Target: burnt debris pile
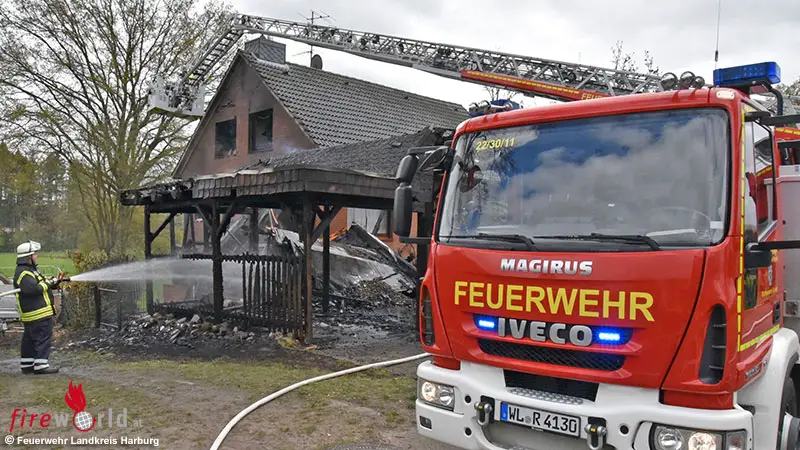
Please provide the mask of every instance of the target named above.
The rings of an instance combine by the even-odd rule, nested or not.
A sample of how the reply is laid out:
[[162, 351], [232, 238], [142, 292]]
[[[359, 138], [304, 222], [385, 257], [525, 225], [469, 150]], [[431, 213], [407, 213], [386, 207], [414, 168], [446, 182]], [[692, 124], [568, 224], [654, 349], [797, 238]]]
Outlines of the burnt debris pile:
[[215, 324], [203, 320], [197, 313], [190, 318], [166, 314], [155, 313], [151, 316], [146, 314], [130, 320], [124, 324], [122, 330], [99, 330], [82, 340], [73, 341], [65, 346], [66, 349], [90, 349], [101, 352], [112, 351], [124, 347], [130, 350], [154, 350], [166, 347], [182, 347], [188, 349], [211, 347], [218, 347], [225, 349], [270, 343], [275, 341], [271, 334], [257, 329], [245, 330], [232, 323], [226, 322]]
[[[413, 319], [416, 294], [416, 268], [411, 261], [414, 257], [404, 257], [358, 224], [353, 225], [333, 236], [330, 243], [330, 281], [327, 313], [323, 313], [324, 307], [323, 243], [321, 239], [312, 245], [312, 263], [313, 303], [315, 320], [323, 328], [348, 325], [373, 327], [377, 329], [405, 332], [413, 328]], [[261, 236], [259, 253], [272, 256], [289, 255], [303, 257], [304, 248], [299, 235], [292, 231], [270, 226]], [[243, 304], [229, 284], [236, 279], [236, 275], [225, 273], [225, 310], [234, 311]]]
[[[290, 335], [303, 322], [306, 314], [297, 308], [305, 301], [300, 296], [302, 278], [300, 274], [304, 247], [297, 233], [277, 227], [265, 227], [259, 240], [259, 256], [266, 256], [257, 263], [246, 260], [223, 263], [223, 305], [221, 318], [216, 317], [212, 304], [211, 261], [202, 259], [177, 257], [159, 260], [159, 272], [164, 280], [163, 298], [155, 298], [155, 314], [118, 317], [111, 329], [96, 333], [81, 344], [95, 349], [118, 346], [142, 348], [160, 347], [179, 348], [203, 348], [209, 343], [216, 347], [247, 346], [261, 339], [275, 341], [277, 337], [267, 330], [277, 330]], [[354, 225], [332, 236], [330, 242], [330, 280], [327, 303], [325, 299], [322, 238], [312, 245], [312, 268], [313, 344], [334, 346], [395, 336], [415, 336], [416, 268], [410, 261], [360, 226]], [[102, 302], [112, 304], [119, 300], [112, 292]], [[227, 255], [241, 254], [244, 250], [233, 247], [226, 250]], [[248, 241], [241, 235], [239, 241]]]

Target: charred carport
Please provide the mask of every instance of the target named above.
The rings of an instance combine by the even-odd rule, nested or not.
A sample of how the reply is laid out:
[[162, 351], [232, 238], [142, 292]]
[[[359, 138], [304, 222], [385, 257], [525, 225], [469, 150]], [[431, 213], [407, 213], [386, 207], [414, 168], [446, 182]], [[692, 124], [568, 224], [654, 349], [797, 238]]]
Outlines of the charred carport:
[[[152, 242], [169, 225], [172, 254], [186, 253], [187, 242], [192, 230], [184, 228], [184, 244], [180, 248], [175, 241], [174, 217], [179, 214], [202, 217], [205, 231], [202, 239], [203, 255], [191, 254], [193, 258], [203, 257], [212, 260], [213, 312], [216, 321], [223, 321], [223, 261], [241, 261], [248, 258], [243, 255], [223, 255], [222, 240], [236, 214], [248, 214], [250, 223], [249, 250], [252, 259], [258, 250], [258, 211], [262, 209], [278, 209], [294, 218], [304, 248], [301, 265], [302, 275], [300, 288], [302, 324], [292, 331], [301, 339], [309, 343], [312, 337], [312, 244], [323, 238], [323, 303], [328, 304], [330, 281], [330, 222], [342, 208], [349, 207], [388, 210], [392, 208], [395, 188], [394, 169], [410, 147], [442, 144], [452, 136], [453, 129], [427, 128], [417, 133], [365, 143], [347, 145], [318, 150], [306, 150], [260, 162], [228, 174], [218, 174], [174, 181], [123, 192], [120, 199], [124, 206], [144, 206], [145, 258], [153, 258]], [[432, 222], [425, 212], [433, 209], [433, 183], [420, 182], [415, 209], [423, 219], [418, 222], [418, 236], [428, 236]], [[155, 231], [151, 231], [151, 215], [158, 213], [170, 214]], [[152, 282], [147, 282], [147, 306], [150, 313], [154, 311]], [[424, 263], [423, 251], [416, 259]]]

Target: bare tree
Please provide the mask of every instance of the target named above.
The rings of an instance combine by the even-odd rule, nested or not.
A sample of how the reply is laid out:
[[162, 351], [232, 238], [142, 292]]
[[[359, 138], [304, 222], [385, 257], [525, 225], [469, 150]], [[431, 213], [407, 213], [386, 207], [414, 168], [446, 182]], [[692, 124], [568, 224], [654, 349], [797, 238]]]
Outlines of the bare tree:
[[[612, 56], [611, 62], [615, 70], [640, 73], [639, 64], [636, 59], [635, 52], [626, 52], [623, 48], [623, 42], [618, 40], [612, 48], [611, 46]], [[648, 74], [656, 75], [660, 75], [660, 68], [655, 65], [653, 56], [647, 51], [645, 51], [643, 61], [644, 67]]]
[[5, 137], [28, 149], [57, 154], [67, 162], [70, 177], [79, 188], [82, 206], [98, 245], [108, 254], [127, 249], [133, 209], [120, 207], [119, 192], [152, 180], [163, 172], [164, 166], [184, 148], [192, 122], [149, 112], [147, 102], [148, 84], [157, 73], [173, 78], [199, 51], [199, 44], [206, 42], [225, 25], [230, 7], [212, 0], [199, 10], [194, 0], [4, 0], [0, 6], [0, 119]]
[[503, 89], [499, 87], [486, 85], [484, 87], [489, 96], [489, 100], [491, 101], [503, 99], [506, 99], [514, 101], [520, 94], [519, 92]]
[[800, 77], [793, 82], [789, 84], [780, 84], [775, 87], [782, 92], [784, 96], [790, 96], [795, 97], [800, 96]]

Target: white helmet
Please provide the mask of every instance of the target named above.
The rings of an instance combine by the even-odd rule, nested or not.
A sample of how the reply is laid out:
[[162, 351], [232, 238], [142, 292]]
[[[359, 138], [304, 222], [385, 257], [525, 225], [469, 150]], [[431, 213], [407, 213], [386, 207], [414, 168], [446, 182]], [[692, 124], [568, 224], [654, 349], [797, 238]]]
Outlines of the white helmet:
[[41, 244], [37, 242], [33, 241], [29, 241], [19, 245], [16, 250], [17, 257], [24, 257], [29, 256], [40, 251], [41, 249]]

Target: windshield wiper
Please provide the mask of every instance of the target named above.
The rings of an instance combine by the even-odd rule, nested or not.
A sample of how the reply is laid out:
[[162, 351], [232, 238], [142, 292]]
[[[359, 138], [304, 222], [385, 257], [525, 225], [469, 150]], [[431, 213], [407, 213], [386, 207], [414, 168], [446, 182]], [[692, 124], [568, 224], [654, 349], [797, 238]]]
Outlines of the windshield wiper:
[[532, 239], [527, 236], [518, 234], [501, 234], [479, 233], [476, 235], [455, 235], [445, 236], [446, 238], [469, 239], [478, 239], [495, 240], [507, 242], [519, 242], [525, 244], [528, 250], [536, 251], [537, 249]]
[[619, 235], [595, 233], [592, 233], [587, 235], [570, 235], [536, 236], [542, 238], [581, 240], [614, 241], [620, 241], [634, 243], [642, 243], [647, 245], [654, 250], [659, 250], [660, 246], [657, 242], [648, 236], [644, 235]]

